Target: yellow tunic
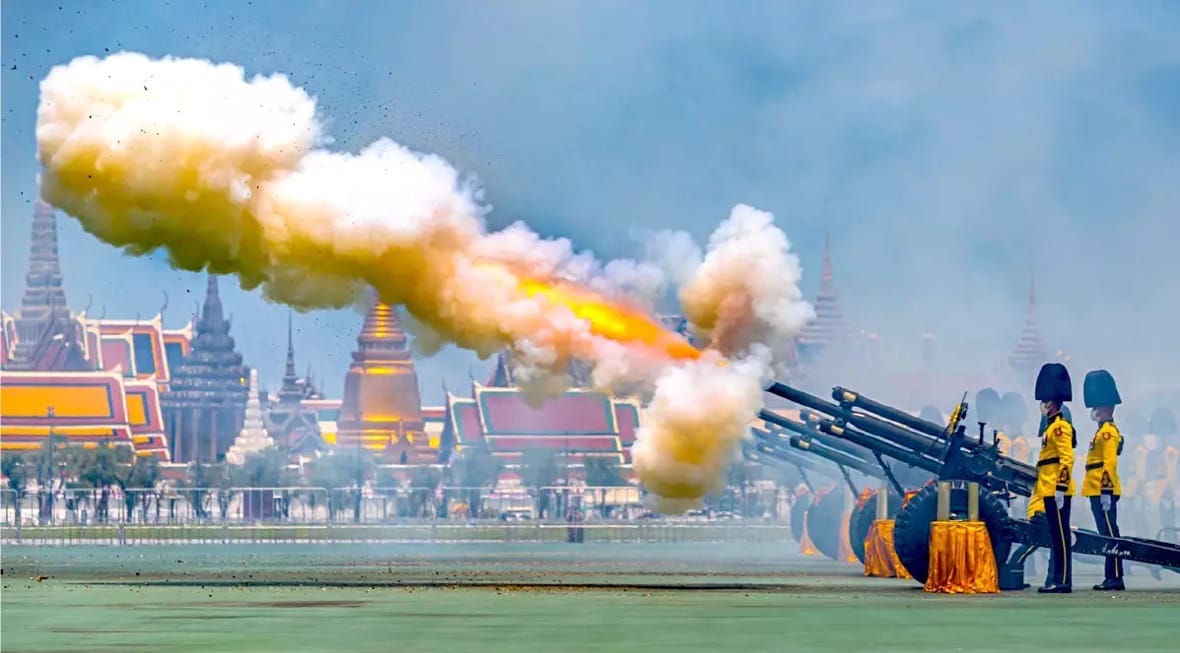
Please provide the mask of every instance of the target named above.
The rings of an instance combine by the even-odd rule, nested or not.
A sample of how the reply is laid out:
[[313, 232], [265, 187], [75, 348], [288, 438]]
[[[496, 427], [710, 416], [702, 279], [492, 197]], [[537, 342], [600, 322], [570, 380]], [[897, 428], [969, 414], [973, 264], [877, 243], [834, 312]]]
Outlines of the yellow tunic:
[[996, 438], [999, 455], [1008, 456], [1012, 448], [1012, 439], [1002, 432], [998, 432]]
[[1118, 473], [1118, 457], [1123, 447], [1123, 438], [1114, 423], [1110, 421], [1100, 422], [1099, 428], [1092, 439], [1086, 460], [1082, 494], [1086, 497], [1092, 497], [1104, 494], [1121, 495], [1122, 489]]
[[1145, 445], [1140, 444], [1135, 447], [1130, 460], [1130, 467], [1128, 476], [1128, 482], [1125, 484], [1123, 496], [1138, 496], [1142, 494], [1145, 486], [1147, 473], [1146, 469], [1148, 451]]
[[1176, 447], [1168, 446], [1165, 451], [1165, 475], [1169, 490], [1173, 492], [1180, 492], [1180, 451]]
[[1037, 478], [1034, 494], [1041, 497], [1052, 497], [1059, 491], [1072, 498], [1075, 493], [1072, 472], [1074, 461], [1074, 434], [1072, 425], [1059, 414], [1052, 418], [1042, 435], [1042, 445], [1037, 464]]
[[1043, 513], [1045, 511], [1043, 498], [1035, 494], [1029, 498], [1027, 509], [1027, 516], [1030, 520], [1038, 513]]
[[1010, 457], [1020, 462], [1027, 463], [1031, 462], [1030, 458], [1031, 448], [1028, 442], [1023, 436], [1017, 435], [1012, 439], [1011, 452]]

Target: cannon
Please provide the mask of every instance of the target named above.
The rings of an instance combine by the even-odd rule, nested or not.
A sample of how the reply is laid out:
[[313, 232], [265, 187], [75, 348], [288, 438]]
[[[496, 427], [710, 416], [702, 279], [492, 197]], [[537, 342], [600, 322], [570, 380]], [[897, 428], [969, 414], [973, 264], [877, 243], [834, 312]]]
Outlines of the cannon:
[[[792, 531], [798, 541], [803, 531], [794, 525], [798, 520], [805, 519], [812, 542], [824, 556], [834, 560], [839, 559], [840, 540], [844, 509], [844, 494], [831, 487], [816, 491], [807, 478], [806, 471], [818, 471], [830, 477], [834, 466], [823, 465], [816, 457], [832, 463], [856, 498], [847, 527], [850, 548], [857, 559], [864, 562], [864, 542], [876, 514], [877, 488], [860, 489], [851, 476], [850, 470], [878, 480], [884, 480], [885, 474], [870, 452], [858, 446], [817, 432], [792, 418], [771, 413], [773, 420], [765, 420], [771, 427], [766, 429], [752, 428], [756, 443], [746, 457], [762, 463], [766, 460], [795, 465], [801, 472], [812, 496], [810, 502], [797, 502], [792, 511]], [[901, 508], [902, 496], [891, 491], [887, 497], [889, 514], [893, 515]], [[801, 505], [807, 514], [796, 515]]]
[[[990, 442], [985, 437], [986, 424], [978, 421], [978, 437], [968, 437], [965, 421], [968, 413], [966, 396], [956, 405], [946, 426], [924, 420], [841, 387], [833, 388], [831, 402], [776, 381], [765, 390], [802, 407], [800, 417], [807, 427], [871, 451], [876, 456], [896, 461], [891, 467], [880, 461], [891, 483], [904, 496], [902, 485], [897, 475], [899, 465], [929, 473], [935, 480], [951, 482], [951, 509], [953, 516], [966, 514], [968, 483], [980, 486], [979, 517], [985, 523], [995, 551], [1001, 590], [1024, 589], [1024, 560], [1038, 548], [1049, 548], [1048, 530], [1027, 520], [1010, 517], [1007, 505], [1014, 496], [1031, 497], [1036, 479], [1036, 467], [1001, 455], [995, 431]], [[928, 482], [909, 498], [895, 516], [894, 544], [898, 557], [916, 581], [925, 582], [928, 572], [930, 527], [937, 513], [936, 483]], [[1097, 556], [1115, 555], [1123, 560], [1157, 566], [1180, 573], [1180, 545], [1136, 537], [1107, 537], [1090, 530], [1072, 527], [1074, 553]], [[763, 418], [774, 413], [763, 411]]]

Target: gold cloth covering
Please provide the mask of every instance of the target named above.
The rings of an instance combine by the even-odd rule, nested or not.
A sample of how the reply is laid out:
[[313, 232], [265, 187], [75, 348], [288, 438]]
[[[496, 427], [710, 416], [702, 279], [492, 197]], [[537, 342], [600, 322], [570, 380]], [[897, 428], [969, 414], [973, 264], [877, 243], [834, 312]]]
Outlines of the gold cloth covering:
[[899, 560], [893, 545], [894, 522], [890, 519], [873, 521], [865, 540], [865, 575], [870, 577], [897, 578], [907, 579], [912, 577]]
[[978, 521], [934, 521], [931, 526], [928, 577], [924, 588], [926, 592], [975, 594], [984, 593], [998, 593], [998, 571], [995, 556], [985, 523]]

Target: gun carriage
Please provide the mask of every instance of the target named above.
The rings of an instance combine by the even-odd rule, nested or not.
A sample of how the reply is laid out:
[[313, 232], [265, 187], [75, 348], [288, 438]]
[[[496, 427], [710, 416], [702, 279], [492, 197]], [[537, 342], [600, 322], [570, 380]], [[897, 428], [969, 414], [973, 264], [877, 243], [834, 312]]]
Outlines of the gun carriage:
[[[895, 515], [894, 543], [897, 556], [916, 581], [925, 582], [928, 572], [930, 528], [937, 511], [937, 485], [931, 480], [911, 486], [925, 474], [930, 479], [951, 482], [951, 516], [960, 517], [967, 513], [969, 482], [979, 485], [979, 518], [986, 524], [997, 560], [1002, 590], [1024, 589], [1024, 562], [1039, 547], [1049, 548], [1049, 534], [1044, 526], [1010, 516], [1008, 506], [1014, 497], [1031, 497], [1036, 479], [1036, 468], [1000, 454], [995, 431], [990, 442], [985, 439], [986, 423], [978, 422], [978, 437], [969, 437], [964, 423], [969, 409], [965, 399], [959, 402], [946, 425], [924, 420], [841, 387], [832, 388], [832, 402], [775, 381], [766, 391], [801, 406], [799, 422], [765, 410], [760, 413], [762, 420], [796, 431], [801, 439], [828, 436], [868, 450], [897, 495], [905, 497], [907, 487], [916, 487]], [[1107, 537], [1090, 530], [1073, 527], [1073, 553], [1098, 556], [1113, 555], [1127, 561], [1159, 566], [1180, 573], [1180, 545], [1137, 537]]]
[[[888, 467], [869, 450], [841, 439], [821, 434], [789, 416], [771, 413], [763, 418], [768, 424], [768, 429], [751, 428], [756, 441], [744, 448], [745, 457], [751, 461], [794, 466], [798, 470], [810, 494], [809, 500], [797, 500], [791, 510], [791, 528], [796, 540], [802, 540], [804, 520], [810, 539], [820, 553], [833, 560], [839, 559], [840, 541], [844, 512], [844, 494], [834, 486], [817, 489], [812, 485], [808, 473], [816, 473], [836, 481], [843, 480], [856, 498], [847, 526], [850, 550], [859, 561], [864, 562], [864, 541], [876, 516], [876, 501], [879, 485], [862, 490], [853, 478], [852, 471], [879, 481], [885, 481]], [[891, 490], [888, 494], [888, 510], [890, 517], [901, 508], [903, 496]], [[922, 481], [913, 481], [913, 473], [903, 473], [905, 480], [919, 484], [929, 479], [929, 475], [919, 471]]]

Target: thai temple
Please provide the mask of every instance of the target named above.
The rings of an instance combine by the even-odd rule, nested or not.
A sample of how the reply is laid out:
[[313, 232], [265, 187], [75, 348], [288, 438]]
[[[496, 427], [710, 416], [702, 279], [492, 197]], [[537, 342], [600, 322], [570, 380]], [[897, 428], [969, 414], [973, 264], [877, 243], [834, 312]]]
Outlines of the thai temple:
[[1038, 319], [1035, 280], [1030, 282], [1028, 303], [1025, 321], [1018, 341], [1008, 360], [1009, 366], [1015, 372], [1030, 377], [1041, 365], [1049, 360], [1050, 349], [1042, 335]]
[[[490, 378], [483, 384], [473, 380], [470, 398], [458, 397], [447, 390], [440, 456], [445, 462], [454, 451], [475, 443], [485, 443], [493, 455], [510, 463], [532, 449], [542, 449], [560, 453], [567, 462], [578, 466], [588, 457], [601, 457], [622, 465], [630, 464], [630, 449], [642, 419], [642, 410], [637, 399], [616, 397], [572, 383], [570, 388], [534, 407], [515, 383], [512, 356], [506, 352], [499, 355]], [[585, 370], [579, 367], [571, 371], [574, 382]]]
[[122, 321], [90, 318], [85, 311], [73, 314], [68, 305], [62, 281], [54, 209], [39, 200], [34, 209], [28, 271], [20, 305], [14, 315], [0, 314], [0, 364], [0, 446], [7, 450], [36, 449], [49, 434], [64, 436], [68, 441], [93, 446], [105, 441], [133, 447], [138, 455], [169, 458], [169, 447], [160, 400], [170, 384], [170, 363], [183, 357], [189, 346], [191, 325], [173, 331], [162, 328], [162, 310], [150, 320]]
[[[149, 319], [117, 320], [71, 312], [63, 286], [54, 209], [43, 202], [36, 202], [26, 282], [20, 305], [12, 315], [0, 313], [0, 447], [6, 450], [34, 450], [52, 433], [84, 445], [108, 441], [133, 447], [139, 456], [158, 456], [175, 473], [190, 462], [241, 461], [249, 453], [277, 443], [301, 461], [312, 460], [333, 447], [364, 447], [383, 465], [445, 464], [463, 447], [479, 443], [509, 466], [530, 450], [550, 450], [575, 466], [592, 457], [629, 465], [631, 447], [645, 416], [638, 398], [607, 395], [590, 387], [589, 367], [575, 362], [567, 370], [569, 389], [535, 406], [518, 385], [512, 354], [500, 353], [486, 381], [472, 380], [468, 397], [444, 388], [444, 406], [423, 407], [414, 362], [397, 311], [374, 296], [364, 316], [339, 399], [323, 398], [310, 374], [298, 376], [292, 318], [288, 318], [286, 364], [272, 394], [261, 388], [258, 371], [246, 365], [231, 333], [233, 325], [225, 313], [216, 276], [208, 275], [204, 300], [196, 314], [179, 328], [164, 328], [165, 305]], [[846, 326], [835, 285], [828, 239], [825, 235], [822, 279], [814, 303], [817, 315], [794, 342], [806, 375], [806, 363], [838, 344], [861, 345], [850, 350], [862, 358], [875, 355], [876, 334], [854, 332]], [[1013, 368], [1035, 367], [1045, 360], [1047, 350], [1036, 322], [1035, 289], [1030, 292], [1027, 322], [1010, 361]], [[684, 317], [661, 314], [660, 322], [690, 338]]]
[[834, 280], [829, 238], [825, 232], [821, 283], [813, 304], [816, 315], [815, 319], [806, 325], [797, 338], [796, 347], [801, 361], [805, 363], [813, 362], [820, 352], [836, 344], [840, 344], [849, 337], [850, 330], [845, 322]]
[[267, 432], [263, 418], [263, 414], [259, 396], [257, 370], [250, 370], [248, 397], [244, 417], [244, 424], [238, 436], [225, 454], [225, 460], [233, 464], [244, 464], [247, 455], [261, 451], [273, 445], [274, 441]]

